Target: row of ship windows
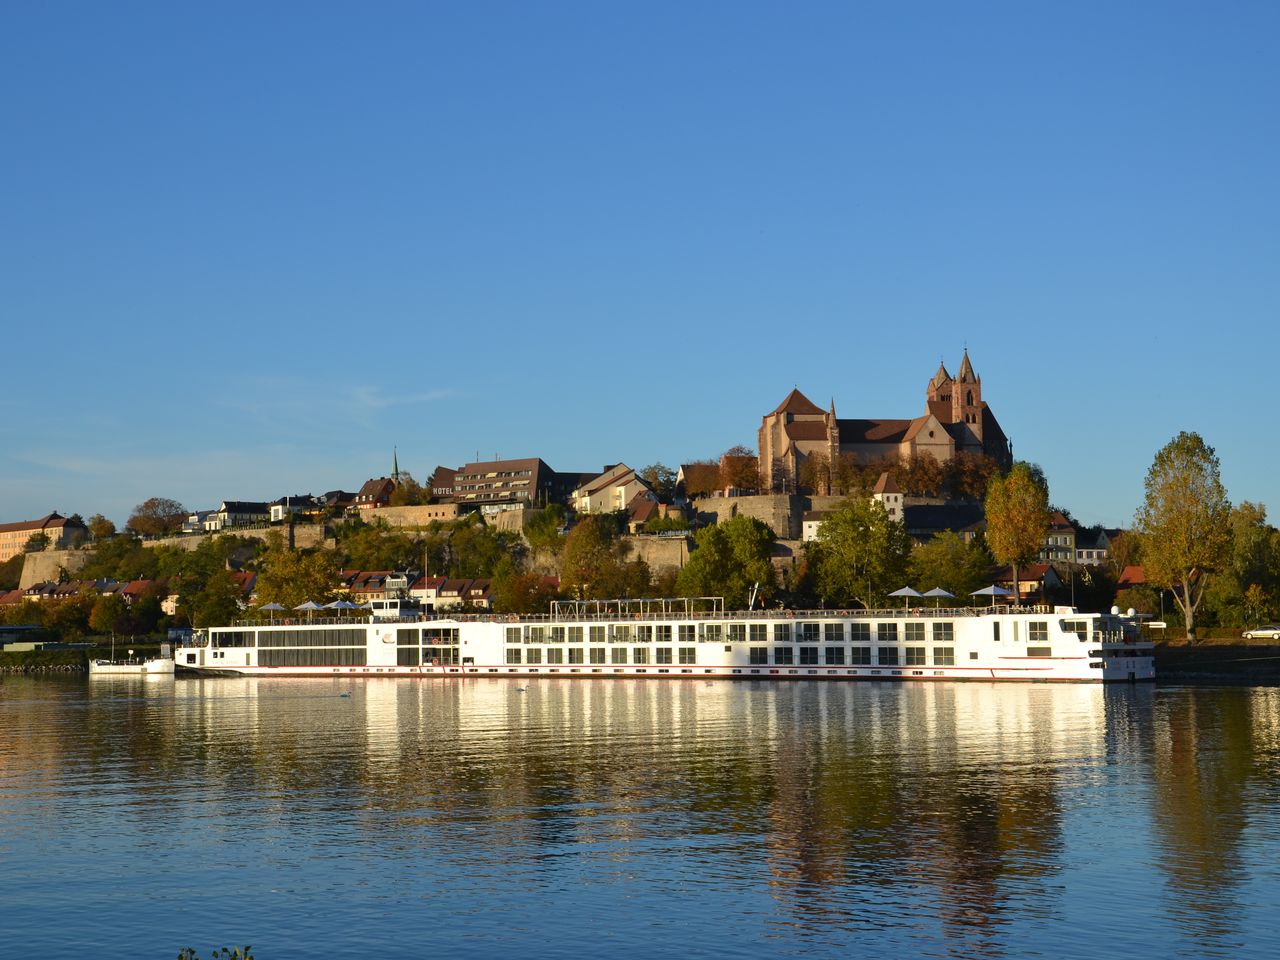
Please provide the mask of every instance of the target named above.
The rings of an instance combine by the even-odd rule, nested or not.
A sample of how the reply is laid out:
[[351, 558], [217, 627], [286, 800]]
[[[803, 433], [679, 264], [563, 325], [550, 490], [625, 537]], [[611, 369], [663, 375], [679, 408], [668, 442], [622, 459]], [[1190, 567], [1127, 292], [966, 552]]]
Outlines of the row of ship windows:
[[[907, 642], [926, 642], [926, 626], [933, 642], [954, 643], [954, 624], [949, 622], [881, 623], [802, 623], [763, 624], [626, 624], [575, 626], [516, 626], [506, 628], [506, 639], [509, 644], [523, 643], [642, 642], [750, 642], [813, 643], [872, 642], [897, 643], [900, 637]], [[1048, 624], [1032, 622], [1029, 639], [1048, 639]]]
[[[900, 649], [904, 666], [920, 665], [953, 666], [955, 662], [955, 647], [879, 647], [824, 647], [755, 647], [749, 648], [749, 665], [846, 665], [898, 665]], [[508, 646], [504, 655], [507, 664], [584, 664], [645, 665], [650, 663], [663, 664], [697, 664], [697, 647], [657, 647], [652, 650], [642, 647], [631, 648], [615, 647], [528, 648], [521, 646]], [[1027, 649], [1028, 657], [1051, 657], [1050, 647]], [[977, 652], [970, 652], [970, 659], [977, 659]]]
[[[751, 648], [749, 664], [753, 666], [846, 666], [955, 666], [955, 648], [903, 648], [900, 662], [898, 648], [820, 648], [800, 647], [797, 661], [792, 647]], [[656, 648], [651, 662], [648, 648], [633, 648], [628, 658], [626, 648], [549, 648], [545, 649], [514, 647], [506, 650], [506, 664], [582, 664], [623, 666], [657, 664], [695, 665], [697, 648]], [[271, 648], [258, 651], [258, 665], [266, 667], [317, 666], [367, 666], [367, 650], [363, 648]], [[402, 647], [397, 650], [397, 666], [457, 666], [461, 662], [457, 647], [428, 649], [423, 657], [418, 648]], [[1026, 654], [1031, 657], [1051, 657], [1050, 647], [1029, 647]], [[977, 652], [970, 652], [970, 659], [977, 659]]]

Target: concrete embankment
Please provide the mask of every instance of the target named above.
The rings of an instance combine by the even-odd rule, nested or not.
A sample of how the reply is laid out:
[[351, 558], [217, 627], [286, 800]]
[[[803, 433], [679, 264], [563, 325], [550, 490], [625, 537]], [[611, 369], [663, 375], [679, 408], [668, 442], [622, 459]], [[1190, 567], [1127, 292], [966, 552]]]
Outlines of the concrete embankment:
[[1263, 685], [1280, 685], [1280, 646], [1233, 642], [1207, 641], [1193, 645], [1178, 643], [1157, 644], [1155, 650], [1156, 674], [1159, 682], [1176, 683]]

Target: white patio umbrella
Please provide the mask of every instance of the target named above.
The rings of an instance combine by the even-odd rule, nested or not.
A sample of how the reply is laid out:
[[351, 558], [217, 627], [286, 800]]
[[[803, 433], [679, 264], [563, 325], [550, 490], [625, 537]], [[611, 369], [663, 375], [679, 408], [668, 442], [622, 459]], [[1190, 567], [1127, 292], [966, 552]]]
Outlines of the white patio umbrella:
[[323, 609], [322, 605], [310, 600], [308, 600], [292, 609], [295, 611], [302, 611], [310, 614], [316, 611]]
[[282, 611], [286, 608], [280, 604], [275, 602], [271, 602], [266, 604], [259, 608], [261, 611]]
[[991, 598], [990, 605], [994, 605], [994, 598], [998, 596], [1011, 596], [1013, 592], [994, 584], [972, 592], [970, 596], [987, 596]]
[[920, 598], [925, 595], [908, 586], [906, 586], [889, 594], [890, 597], [900, 597], [904, 598], [904, 611], [908, 606], [908, 602], [909, 598]]
[[938, 598], [949, 598], [954, 599], [955, 595], [940, 587], [936, 587], [925, 592], [923, 596], [927, 598], [935, 598], [935, 608], [938, 607]]

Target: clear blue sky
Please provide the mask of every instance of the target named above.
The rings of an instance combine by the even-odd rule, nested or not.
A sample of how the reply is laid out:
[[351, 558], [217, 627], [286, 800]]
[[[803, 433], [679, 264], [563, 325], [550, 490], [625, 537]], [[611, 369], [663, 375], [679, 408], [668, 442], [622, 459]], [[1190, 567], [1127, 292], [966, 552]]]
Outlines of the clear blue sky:
[[1084, 522], [1129, 523], [1154, 452], [1183, 428], [1217, 446], [1230, 496], [1276, 505], [1280, 460], [1273, 418], [1280, 295], [1280, 6], [1272, 2], [1200, 3], [275, 3], [51, 3], [7, 4], [0, 13], [0, 522], [58, 511], [125, 518], [147, 496], [171, 496], [192, 508], [358, 485], [390, 470], [392, 445], [415, 476], [482, 456], [540, 456], [558, 470], [687, 461], [745, 442], [793, 385], [845, 417], [915, 417], [941, 357], [955, 373], [965, 344], [1016, 455], [1044, 466], [1054, 499]]

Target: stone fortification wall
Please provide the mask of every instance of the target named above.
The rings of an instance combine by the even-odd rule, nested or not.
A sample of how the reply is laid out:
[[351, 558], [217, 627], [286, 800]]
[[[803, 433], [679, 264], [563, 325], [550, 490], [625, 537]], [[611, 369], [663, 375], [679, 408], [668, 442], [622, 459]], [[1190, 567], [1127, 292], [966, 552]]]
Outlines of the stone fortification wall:
[[25, 554], [19, 587], [24, 590], [35, 584], [59, 579], [60, 568], [64, 568], [72, 576], [95, 555], [91, 548], [78, 550], [48, 550]]
[[627, 536], [624, 540], [630, 548], [629, 557], [644, 560], [649, 567], [652, 574], [656, 575], [667, 569], [681, 569], [688, 560], [691, 538], [684, 536], [641, 535]]
[[[265, 539], [267, 533], [276, 528], [286, 535], [289, 531], [287, 526], [282, 524], [276, 527], [262, 526], [246, 528], [231, 528], [215, 533], [192, 534], [149, 539], [142, 541], [145, 547], [173, 546], [189, 551], [195, 551], [202, 543], [211, 538], [223, 535], [243, 536], [258, 539]], [[300, 549], [333, 545], [332, 539], [326, 537], [326, 527], [321, 524], [301, 524], [293, 526], [293, 548]]]
[[370, 520], [382, 519], [393, 528], [424, 528], [433, 522], [447, 522], [457, 519], [459, 514], [456, 504], [430, 504], [426, 505], [391, 507], [383, 507], [369, 513], [366, 518]]
[[751, 516], [768, 525], [780, 539], [799, 539], [801, 535], [801, 519], [810, 498], [794, 495], [779, 494], [736, 497], [708, 497], [696, 499], [693, 505], [699, 520], [705, 523], [726, 521], [740, 515]]

